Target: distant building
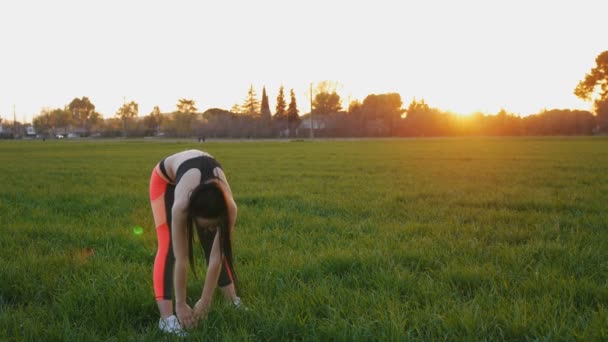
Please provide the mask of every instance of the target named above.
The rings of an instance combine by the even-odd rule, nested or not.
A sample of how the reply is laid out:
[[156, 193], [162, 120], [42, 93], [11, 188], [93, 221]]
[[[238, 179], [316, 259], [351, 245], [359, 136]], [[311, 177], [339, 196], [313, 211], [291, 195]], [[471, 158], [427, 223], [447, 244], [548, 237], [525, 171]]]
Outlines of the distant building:
[[297, 129], [304, 130], [310, 130], [312, 124], [313, 129], [314, 130], [321, 130], [326, 128], [326, 125], [324, 120], [316, 119], [313, 118], [312, 123], [310, 119], [309, 118], [306, 118], [302, 119], [300, 124]]
[[25, 135], [28, 137], [34, 137], [36, 136], [36, 132], [33, 126], [27, 126], [26, 129]]
[[2, 121], [0, 118], [0, 139], [14, 138], [13, 137], [12, 131], [10, 128], [6, 128], [6, 130], [2, 125]]

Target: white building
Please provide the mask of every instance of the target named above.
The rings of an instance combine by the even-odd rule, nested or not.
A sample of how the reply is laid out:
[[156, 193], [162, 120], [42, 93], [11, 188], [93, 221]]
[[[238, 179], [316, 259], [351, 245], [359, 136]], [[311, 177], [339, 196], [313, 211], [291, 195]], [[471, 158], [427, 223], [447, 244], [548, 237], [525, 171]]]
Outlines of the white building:
[[30, 137], [34, 137], [36, 136], [36, 132], [33, 126], [27, 126], [26, 129], [26, 136]]
[[309, 118], [305, 118], [304, 120], [303, 118], [298, 128], [298, 129], [309, 130], [311, 129], [311, 123], [314, 130], [318, 130], [325, 129], [326, 125], [324, 121], [319, 119], [314, 119], [313, 117], [312, 124], [310, 119]]

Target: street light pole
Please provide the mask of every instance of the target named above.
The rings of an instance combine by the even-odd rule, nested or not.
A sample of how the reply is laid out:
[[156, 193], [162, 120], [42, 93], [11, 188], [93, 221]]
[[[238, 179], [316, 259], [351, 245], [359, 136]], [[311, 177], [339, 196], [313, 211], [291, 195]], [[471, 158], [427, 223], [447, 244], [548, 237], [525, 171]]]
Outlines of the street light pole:
[[16, 138], [17, 130], [16, 112], [16, 107], [17, 106], [13, 105], [13, 112], [14, 116], [13, 125], [13, 137]]
[[123, 106], [121, 109], [122, 118], [123, 124], [123, 138], [125, 138], [127, 137], [126, 128], [126, 116], [125, 112], [126, 108], [126, 99], [124, 95], [123, 97]]
[[313, 94], [312, 87], [312, 83], [310, 83], [310, 138], [313, 139], [314, 137], [313, 117], [313, 99], [312, 101]]

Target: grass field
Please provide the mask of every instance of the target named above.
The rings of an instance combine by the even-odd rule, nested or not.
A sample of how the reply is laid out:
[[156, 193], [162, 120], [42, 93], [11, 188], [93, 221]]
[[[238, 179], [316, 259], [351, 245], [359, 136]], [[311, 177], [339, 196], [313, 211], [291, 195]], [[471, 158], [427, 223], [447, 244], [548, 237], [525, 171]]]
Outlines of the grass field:
[[[153, 297], [151, 273], [157, 243], [147, 193], [151, 168], [165, 155], [195, 147], [209, 151], [222, 162], [239, 206], [235, 240], [236, 269], [240, 278], [241, 296], [250, 311], [235, 311], [217, 296], [208, 320], [190, 334], [194, 339], [233, 340], [608, 340], [608, 139], [602, 138], [448, 139], [272, 142], [216, 142], [82, 141], [0, 141], [0, 340], [156, 340], [164, 337], [157, 329], [158, 315]], [[198, 252], [198, 279], [189, 273], [189, 294], [193, 303], [203, 287], [204, 261]], [[133, 234], [136, 226], [144, 227], [141, 235]]]

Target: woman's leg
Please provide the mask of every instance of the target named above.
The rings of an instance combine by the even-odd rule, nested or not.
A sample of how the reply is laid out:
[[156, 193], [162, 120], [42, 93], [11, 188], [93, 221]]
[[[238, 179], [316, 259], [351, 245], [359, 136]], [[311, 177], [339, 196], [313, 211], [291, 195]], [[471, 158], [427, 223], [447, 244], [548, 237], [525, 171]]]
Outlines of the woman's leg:
[[172, 300], [173, 284], [173, 280], [172, 276], [174, 263], [174, 257], [171, 245], [170, 218], [174, 192], [174, 187], [165, 182], [157, 173], [158, 165], [152, 173], [150, 184], [150, 195], [151, 205], [155, 223], [158, 243], [158, 248], [154, 263], [153, 280], [155, 296], [161, 317], [165, 319], [173, 314], [173, 304]]
[[172, 278], [171, 276], [173, 268], [174, 260], [170, 246], [171, 245], [170, 234], [167, 223], [156, 227], [158, 243], [158, 247], [154, 265], [153, 282], [154, 284], [155, 296], [161, 317], [165, 319], [174, 314], [173, 313], [172, 290]]
[[235, 299], [236, 301], [237, 296], [235, 288], [234, 283], [230, 283], [230, 284], [220, 288], [224, 297], [231, 302], [234, 303]]

